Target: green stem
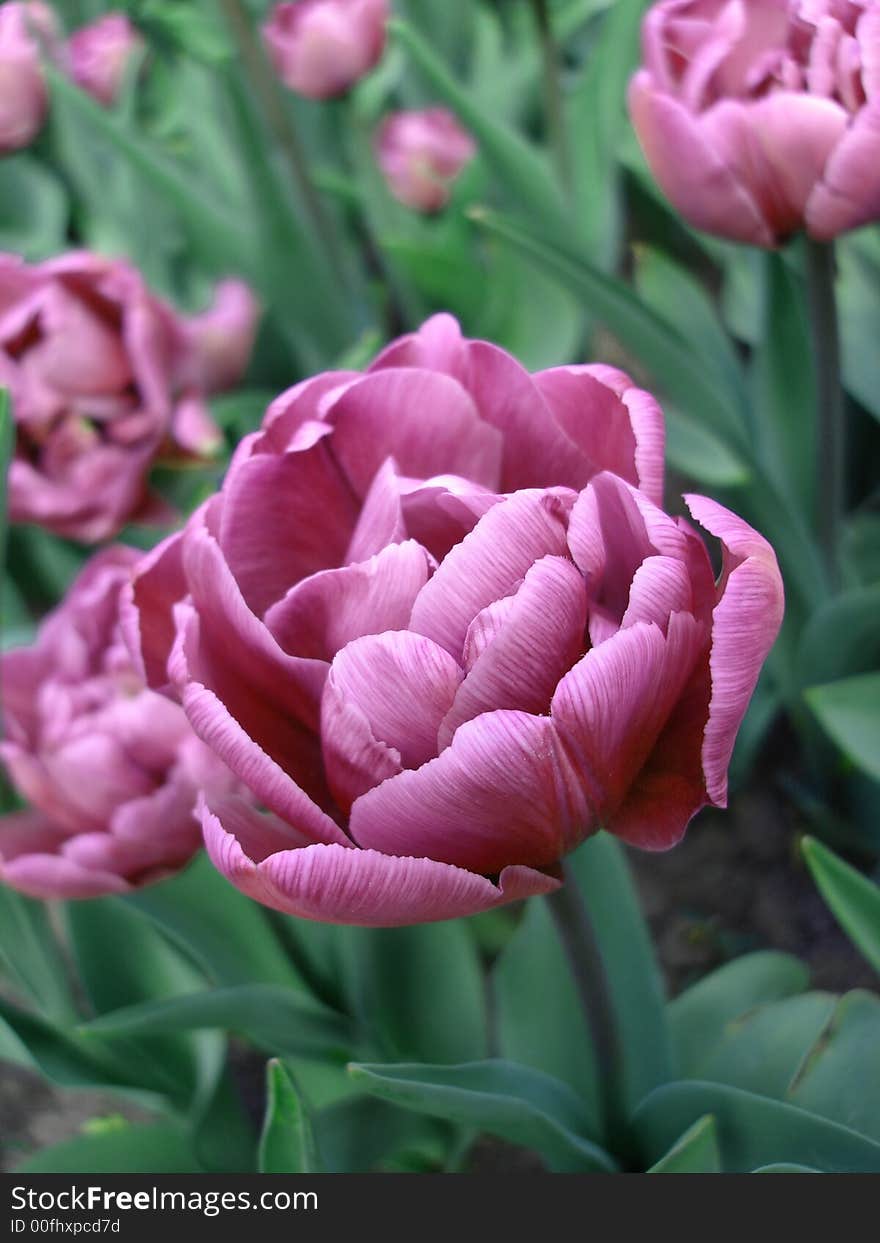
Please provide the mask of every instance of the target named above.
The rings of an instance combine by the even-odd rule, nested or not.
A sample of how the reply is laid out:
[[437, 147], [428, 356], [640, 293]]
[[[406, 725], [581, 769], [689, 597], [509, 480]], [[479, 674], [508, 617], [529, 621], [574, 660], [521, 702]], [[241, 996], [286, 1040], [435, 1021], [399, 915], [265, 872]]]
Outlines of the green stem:
[[818, 525], [820, 541], [833, 588], [839, 586], [840, 577], [838, 556], [840, 529], [846, 501], [846, 433], [841, 371], [840, 341], [835, 294], [835, 260], [833, 243], [817, 242], [807, 239], [806, 261], [811, 333], [817, 384], [818, 415], [817, 476], [819, 503]]
[[544, 105], [548, 136], [553, 149], [558, 173], [562, 187], [566, 193], [570, 193], [572, 182], [571, 163], [560, 76], [560, 65], [559, 50], [553, 31], [548, 0], [531, 0], [541, 47]]
[[347, 283], [345, 265], [333, 222], [327, 214], [312, 181], [306, 157], [274, 72], [269, 64], [254, 33], [252, 22], [241, 0], [220, 0], [228, 28], [238, 51], [245, 74], [267, 124], [285, 159], [292, 178], [315, 232], [324, 248], [337, 279], [343, 284]]
[[567, 958], [591, 1038], [596, 1063], [600, 1113], [604, 1133], [611, 1142], [620, 1141], [626, 1120], [622, 1089], [622, 1066], [615, 1011], [604, 961], [591, 917], [573, 875], [564, 869], [564, 883], [558, 890], [547, 896], [546, 900]]

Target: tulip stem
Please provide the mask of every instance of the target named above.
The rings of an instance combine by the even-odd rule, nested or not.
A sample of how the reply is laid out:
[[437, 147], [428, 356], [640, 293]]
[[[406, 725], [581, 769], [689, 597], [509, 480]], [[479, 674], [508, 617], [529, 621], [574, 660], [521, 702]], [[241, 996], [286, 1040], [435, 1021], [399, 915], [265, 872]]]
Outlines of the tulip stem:
[[540, 42], [543, 68], [543, 83], [544, 105], [548, 136], [554, 152], [557, 171], [563, 189], [569, 193], [572, 183], [572, 175], [563, 96], [561, 85], [559, 48], [554, 35], [548, 0], [531, 0]]
[[840, 529], [846, 501], [846, 435], [844, 398], [841, 381], [841, 352], [835, 292], [836, 265], [833, 244], [806, 240], [806, 263], [811, 333], [817, 384], [818, 422], [817, 465], [817, 487], [819, 502], [818, 525], [820, 541], [824, 554], [832, 587], [839, 586], [840, 576], [838, 556]]
[[600, 1112], [604, 1133], [613, 1141], [620, 1141], [625, 1118], [621, 1088], [621, 1070], [616, 1016], [604, 960], [591, 915], [571, 871], [563, 868], [564, 883], [559, 889], [547, 896], [546, 900], [567, 958], [591, 1038], [596, 1064]]
[[220, 0], [226, 23], [239, 55], [244, 72], [270, 131], [284, 156], [294, 184], [317, 236], [324, 248], [336, 277], [343, 285], [347, 283], [344, 263], [333, 223], [327, 214], [311, 178], [307, 160], [275, 74], [254, 34], [252, 20], [241, 0]]

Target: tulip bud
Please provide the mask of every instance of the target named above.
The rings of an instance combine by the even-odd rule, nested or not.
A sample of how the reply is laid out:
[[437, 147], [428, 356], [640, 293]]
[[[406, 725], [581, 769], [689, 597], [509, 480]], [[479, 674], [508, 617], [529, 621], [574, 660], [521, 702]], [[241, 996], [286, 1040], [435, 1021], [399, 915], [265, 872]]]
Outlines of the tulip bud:
[[344, 94], [378, 62], [385, 47], [388, 0], [294, 0], [276, 5], [263, 28], [265, 46], [277, 73], [286, 86], [299, 94], [312, 99], [326, 99]]
[[0, 5], [0, 155], [25, 147], [31, 142], [43, 124], [47, 107], [47, 95], [40, 64], [41, 42], [50, 54], [56, 46], [57, 27], [53, 13], [41, 0], [19, 3], [12, 2]]
[[144, 44], [141, 38], [125, 14], [112, 12], [73, 33], [68, 43], [69, 63], [72, 77], [77, 84], [104, 106], [110, 106], [115, 102], [124, 80], [130, 56]]
[[407, 206], [424, 213], [433, 213], [442, 209], [449, 200], [450, 185], [476, 153], [476, 146], [470, 135], [461, 127], [452, 113], [442, 107], [419, 111], [398, 112], [388, 116], [380, 127], [376, 144], [378, 162], [394, 197]]

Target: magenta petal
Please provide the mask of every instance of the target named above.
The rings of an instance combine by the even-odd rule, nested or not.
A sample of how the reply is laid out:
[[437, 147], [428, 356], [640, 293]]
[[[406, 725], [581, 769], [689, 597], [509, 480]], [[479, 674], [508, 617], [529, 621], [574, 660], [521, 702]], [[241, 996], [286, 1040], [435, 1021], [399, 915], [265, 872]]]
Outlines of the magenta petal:
[[[285, 848], [282, 825], [261, 831], [255, 820], [262, 819], [252, 809], [227, 802], [201, 811], [206, 847], [212, 862], [236, 887], [262, 904], [302, 918], [365, 926], [395, 926], [462, 917], [530, 896], [549, 893], [560, 887], [558, 879], [525, 867], [505, 867], [496, 884], [484, 877], [425, 858], [400, 858], [363, 850], [346, 850], [338, 845]], [[238, 840], [239, 834], [243, 842], [254, 836], [261, 848], [253, 860]], [[277, 835], [276, 853], [265, 856], [266, 832]]]
[[0, 816], [0, 877], [4, 866], [13, 860], [27, 854], [53, 854], [71, 834], [40, 811], [29, 807]]
[[692, 495], [684, 497], [694, 518], [723, 544], [724, 561], [719, 597], [713, 613], [711, 663], [712, 694], [703, 747], [703, 764], [709, 796], [716, 805], [725, 805], [727, 790], [727, 770], [738, 730], [755, 687], [760, 670], [780, 628], [784, 609], [784, 589], [775, 554], [765, 539], [734, 514], [709, 498]]
[[406, 628], [417, 595], [428, 579], [431, 568], [427, 552], [412, 540], [385, 547], [380, 553], [363, 562], [317, 573], [296, 585], [286, 596], [266, 612], [265, 623], [281, 647], [291, 654], [330, 661], [341, 648], [359, 636]]
[[846, 231], [877, 220], [880, 215], [880, 160], [876, 157], [880, 147], [880, 96], [875, 96], [856, 116], [827, 162], [822, 180], [813, 191], [806, 205], [806, 227], [810, 236], [821, 241], [827, 241]]
[[655, 622], [664, 632], [670, 615], [674, 612], [693, 612], [693, 596], [687, 566], [681, 561], [672, 557], [650, 556], [636, 570], [630, 589], [629, 601], [621, 622], [622, 628], [638, 622]]
[[127, 892], [131, 887], [123, 878], [110, 872], [97, 871], [84, 867], [60, 855], [27, 854], [21, 856], [0, 868], [0, 879], [11, 887], [29, 896], [46, 900], [59, 899], [85, 899]]
[[637, 622], [591, 650], [560, 683], [552, 702], [551, 717], [575, 762], [601, 786], [600, 816], [605, 827], [612, 828], [614, 815], [644, 766], [686, 687], [705, 643], [700, 625], [687, 614], [675, 614], [670, 618], [667, 636], [653, 623]]
[[373, 372], [390, 368], [412, 367], [445, 373], [466, 386], [470, 370], [469, 354], [470, 344], [462, 338], [460, 327], [456, 319], [448, 313], [438, 313], [426, 320], [417, 332], [403, 336], [389, 344], [376, 358], [367, 370]]
[[596, 827], [592, 805], [595, 791], [573, 767], [550, 719], [515, 711], [494, 711], [467, 722], [458, 729], [451, 744], [438, 758], [386, 781], [358, 799], [351, 809], [350, 830], [359, 845], [392, 854], [421, 855], [491, 875], [511, 863], [543, 868], [554, 863]]
[[[605, 385], [585, 367], [572, 366], [554, 368], [536, 374], [532, 379], [551, 410], [558, 424], [589, 465], [591, 475], [601, 470], [608, 470], [637, 485], [639, 481], [635, 462], [636, 442], [628, 410], [613, 390]], [[581, 486], [588, 481], [584, 477]]]
[[389, 545], [399, 543], [406, 539], [407, 531], [402, 508], [400, 481], [393, 459], [388, 458], [381, 466], [374, 477], [358, 517], [356, 526], [344, 558], [345, 564], [367, 561]]
[[359, 496], [365, 496], [377, 471], [390, 455], [401, 474], [421, 478], [447, 473], [465, 476], [484, 486], [495, 489], [500, 477], [502, 442], [499, 432], [482, 421], [473, 402], [461, 385], [441, 373], [403, 368], [374, 371], [346, 388], [327, 415], [334, 425], [333, 451]]
[[182, 534], [177, 532], [140, 557], [134, 569], [131, 584], [122, 591], [120, 603], [120, 622], [126, 643], [132, 658], [148, 686], [158, 690], [168, 684], [167, 662], [174, 640], [173, 606], [187, 594], [182, 557]]
[[556, 492], [523, 491], [492, 507], [469, 534], [452, 550], [420, 593], [413, 608], [410, 628], [433, 639], [458, 659], [461, 655], [469, 625], [481, 610], [516, 587], [533, 563], [544, 555], [566, 555], [565, 518], [571, 495], [560, 489]]
[[739, 183], [733, 171], [719, 156], [703, 131], [703, 117], [695, 118], [679, 101], [655, 89], [650, 73], [643, 70], [635, 75], [629, 87], [629, 104], [632, 120], [651, 170], [663, 191], [679, 211], [695, 226], [725, 237], [766, 247], [774, 245], [774, 235], [749, 190]]
[[[469, 631], [464, 650], [476, 656], [439, 730], [440, 748], [448, 746], [460, 724], [480, 714], [495, 709], [516, 709], [535, 714], [547, 713], [557, 682], [583, 654], [586, 636], [587, 604], [584, 580], [572, 562], [558, 557], [543, 557], [529, 569], [516, 595], [503, 601], [506, 606], [492, 640], [486, 643], [486, 628], [480, 613]], [[496, 621], [500, 618], [497, 604], [492, 612]], [[478, 628], [472, 642], [472, 629]]]

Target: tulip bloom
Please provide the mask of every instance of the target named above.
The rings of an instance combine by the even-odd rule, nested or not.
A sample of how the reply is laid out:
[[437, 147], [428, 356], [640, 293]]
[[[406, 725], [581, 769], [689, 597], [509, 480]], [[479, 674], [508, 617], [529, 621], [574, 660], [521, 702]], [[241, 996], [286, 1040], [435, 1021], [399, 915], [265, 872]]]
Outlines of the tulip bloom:
[[388, 0], [294, 0], [275, 5], [263, 29], [263, 38], [270, 59], [279, 77], [287, 87], [305, 97], [320, 100], [343, 95], [375, 66], [384, 51], [388, 16]]
[[696, 227], [732, 239], [772, 248], [800, 229], [821, 241], [880, 218], [880, 123], [876, 107], [880, 58], [880, 5], [874, 0], [660, 0], [645, 17], [643, 27], [644, 64], [631, 82], [629, 97], [632, 120], [654, 177], [677, 209]]
[[9, 475], [10, 513], [12, 521], [37, 523], [61, 535], [91, 543], [114, 535], [126, 521], [170, 517], [166, 508], [147, 491], [149, 466], [160, 455], [174, 457], [212, 455], [221, 439], [204, 403], [205, 394], [235, 380], [246, 362], [254, 335], [256, 306], [248, 290], [237, 281], [220, 285], [214, 309], [187, 321], [147, 290], [140, 275], [128, 264], [85, 253], [75, 253], [31, 267], [12, 255], [0, 256], [0, 383], [10, 390], [18, 440]]
[[305, 382], [276, 399], [260, 431], [242, 441], [221, 492], [138, 565], [125, 614], [126, 634], [155, 685], [171, 678], [194, 730], [268, 810], [206, 792], [200, 803], [206, 846], [215, 865], [242, 891], [269, 906], [307, 918], [366, 925], [393, 925], [463, 916], [558, 886], [558, 860], [600, 826], [650, 850], [673, 845], [698, 807], [725, 799], [726, 769], [737, 729], [782, 615], [782, 586], [772, 549], [757, 533], [711, 500], [691, 498], [692, 513], [724, 543], [726, 568], [716, 585], [705, 546], [691, 526], [662, 512], [662, 425], [655, 401], [610, 367], [562, 367], [529, 376], [506, 352], [485, 343], [462, 340], [451, 317], [440, 316], [388, 348], [366, 373], [329, 373]]
[[75, 32], [68, 42], [68, 56], [71, 75], [77, 84], [104, 106], [110, 106], [115, 102], [123, 83], [131, 55], [144, 45], [142, 39], [125, 14], [112, 12]]
[[58, 30], [54, 15], [49, 7], [39, 0], [19, 3], [13, 2], [0, 5], [0, 155], [25, 147], [32, 141], [43, 124], [47, 108], [47, 96], [40, 63], [40, 39], [51, 52], [57, 42]]
[[476, 146], [470, 135], [461, 127], [453, 114], [446, 109], [437, 107], [421, 111], [407, 111], [391, 114], [384, 120], [377, 135], [376, 150], [379, 165], [395, 198], [407, 206], [424, 213], [433, 213], [442, 209], [449, 200], [451, 184], [476, 153]]
[[0, 754], [16, 787], [32, 808], [0, 817], [0, 882], [39, 898], [84, 898], [124, 892], [173, 872], [185, 864], [202, 843], [193, 812], [197, 789], [230, 790], [234, 782], [226, 769], [193, 734], [179, 706], [145, 688], [122, 641], [119, 625], [119, 597], [140, 554], [120, 545], [95, 555], [76, 579], [61, 605], [42, 624], [35, 645], [9, 651], [1, 657], [4, 733]]

